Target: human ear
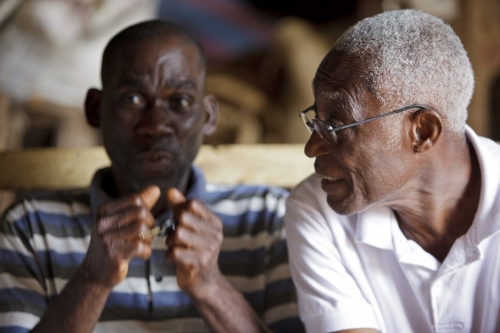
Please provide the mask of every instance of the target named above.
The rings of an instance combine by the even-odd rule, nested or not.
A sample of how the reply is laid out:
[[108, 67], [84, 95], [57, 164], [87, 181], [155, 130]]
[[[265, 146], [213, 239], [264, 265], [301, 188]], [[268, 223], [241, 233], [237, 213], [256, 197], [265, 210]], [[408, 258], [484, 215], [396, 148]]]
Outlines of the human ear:
[[87, 92], [84, 105], [86, 118], [89, 125], [95, 128], [100, 128], [100, 113], [101, 97], [102, 93], [99, 89], [91, 88]]
[[207, 136], [212, 134], [215, 132], [217, 125], [217, 121], [219, 113], [219, 105], [214, 95], [208, 95], [203, 98], [203, 102], [205, 113], [205, 121], [203, 127], [203, 134]]
[[418, 110], [412, 117], [411, 122], [411, 139], [413, 151], [416, 153], [422, 153], [432, 148], [436, 144], [440, 137], [442, 132], [442, 122], [438, 113], [433, 110], [427, 109]]

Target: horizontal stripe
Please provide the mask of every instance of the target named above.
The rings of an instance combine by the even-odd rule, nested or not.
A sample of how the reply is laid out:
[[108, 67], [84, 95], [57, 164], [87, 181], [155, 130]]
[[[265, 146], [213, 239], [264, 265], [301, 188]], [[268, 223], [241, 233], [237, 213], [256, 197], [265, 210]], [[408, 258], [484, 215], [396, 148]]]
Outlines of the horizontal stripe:
[[289, 302], [296, 301], [296, 295], [295, 297], [293, 282], [290, 280], [280, 280], [266, 286], [266, 290], [261, 290], [256, 292], [250, 293], [243, 293], [245, 298], [260, 315], [265, 309], [285, 303]]
[[235, 251], [227, 252], [220, 252], [218, 261], [220, 265], [228, 264], [233, 263], [237, 263], [235, 264], [242, 263], [249, 264], [262, 263], [266, 257], [266, 252], [267, 252], [265, 248], [261, 248], [252, 251], [244, 250]]
[[25, 247], [23, 242], [17, 237], [11, 234], [1, 233], [0, 236], [0, 259], [1, 257], [1, 251], [5, 250], [5, 253], [11, 252], [15, 252], [20, 255], [27, 257], [33, 257], [33, 253]]
[[[29, 313], [21, 312], [9, 312], [5, 313], [0, 313], [0, 324], [3, 328], [4, 332], [26, 332], [20, 328], [25, 328], [30, 329], [34, 327], [39, 321], [39, 317], [36, 316]], [[15, 328], [19, 331], [14, 330], [10, 331], [9, 328]]]
[[40, 272], [40, 267], [37, 260], [32, 256], [26, 255], [12, 250], [8, 250], [2, 249], [0, 252], [0, 265], [4, 271], [10, 271], [7, 267], [12, 267], [19, 266], [25, 268], [25, 270], [33, 272]]
[[51, 251], [38, 251], [36, 254], [41, 265], [46, 266], [55, 262], [58, 264], [52, 266], [59, 267], [78, 267], [83, 261], [85, 257], [86, 253], [77, 252], [77, 253], [72, 252], [64, 253], [59, 253], [55, 251], [49, 250]]
[[290, 273], [288, 265], [282, 265], [265, 273], [249, 278], [238, 276], [226, 276], [226, 278], [236, 290], [243, 292], [248, 293], [256, 292], [265, 288], [266, 284], [272, 283], [278, 281], [286, 279], [290, 279]]
[[258, 185], [226, 185], [222, 184], [206, 183], [205, 189], [206, 191], [206, 195], [205, 199], [208, 203], [219, 201], [224, 199], [228, 199], [236, 201], [242, 199], [246, 199], [252, 197], [259, 197], [272, 196], [286, 199], [290, 193], [286, 190], [278, 187]]
[[176, 275], [171, 275], [173, 276], [162, 276], [160, 281], [156, 281], [155, 276], [150, 276], [150, 280], [151, 290], [153, 293], [160, 292], [179, 292], [181, 291], [177, 283], [177, 279]]
[[146, 322], [140, 322], [128, 320], [113, 321], [99, 322], [94, 329], [94, 333], [114, 333], [118, 332], [122, 333], [132, 332], [130, 333], [143, 332], [164, 332], [168, 333], [173, 332], [210, 332], [201, 318], [184, 318], [182, 319], [175, 319]]
[[[79, 237], [59, 237], [55, 235], [51, 234], [47, 234], [43, 235], [35, 234], [33, 237], [33, 243], [35, 244], [35, 248], [44, 248], [48, 247], [52, 251], [56, 252], [60, 254], [81, 253], [86, 254], [91, 239], [90, 234]], [[69, 242], [68, 238], [73, 238]]]
[[153, 302], [155, 307], [176, 307], [181, 306], [192, 305], [193, 303], [190, 297], [185, 293], [181, 291], [176, 292], [157, 292], [153, 294]]
[[0, 333], [22, 333], [29, 332], [30, 330], [30, 329], [18, 326], [8, 326], [4, 327], [0, 327]]
[[[232, 200], [222, 200], [215, 203], [207, 204], [210, 209], [216, 213], [229, 216], [241, 215], [250, 212], [260, 212], [264, 210], [268, 207], [273, 208], [277, 207], [279, 204], [285, 206], [285, 199], [279, 201], [277, 198], [270, 196], [265, 198], [257, 197], [253, 197], [236, 201]], [[282, 217], [284, 210], [282, 212], [278, 211], [278, 215]]]
[[182, 305], [163, 307], [159, 307], [153, 302], [150, 309], [147, 307], [123, 307], [119, 306], [115, 307], [107, 306], [104, 308], [99, 320], [102, 321], [113, 321], [122, 319], [144, 321], [152, 321], [169, 319], [180, 318], [198, 317], [200, 316], [194, 304], [193, 303]]
[[268, 283], [270, 283], [281, 280], [287, 279], [291, 279], [290, 267], [289, 267], [288, 263], [283, 263], [271, 269], [267, 270], [266, 275], [267, 273], [267, 279]]
[[149, 298], [148, 294], [132, 293], [121, 293], [113, 291], [111, 292], [106, 301], [106, 307], [133, 308], [131, 309], [142, 308], [149, 308]]
[[39, 294], [45, 294], [45, 290], [42, 287], [37, 279], [32, 278], [18, 277], [6, 272], [2, 272], [0, 275], [0, 284], [1, 288], [8, 289], [26, 289]]
[[290, 303], [283, 304], [274, 307], [266, 311], [263, 317], [263, 319], [266, 324], [276, 323], [280, 321], [294, 317], [298, 317], [298, 305], [294, 301]]
[[90, 215], [91, 213], [90, 207], [84, 204], [76, 202], [72, 202], [70, 206], [66, 202], [46, 201], [33, 199], [35, 200], [25, 200], [19, 205], [10, 210], [6, 217], [7, 221], [12, 223], [23, 218], [26, 213], [32, 214], [37, 213], [42, 215], [59, 215], [69, 217], [77, 215]]
[[269, 328], [274, 332], [300, 333], [305, 332], [305, 329], [302, 322], [301, 321], [298, 316], [297, 317], [289, 318], [284, 319], [274, 323], [269, 324]]
[[[70, 194], [53, 196], [56, 201], [44, 200], [24, 201], [10, 213], [12, 223], [8, 223], [5, 231], [8, 235], [0, 235], [0, 282], [5, 281], [4, 290], [0, 292], [0, 314], [23, 311], [41, 317], [49, 302], [60, 292], [74, 275], [86, 255], [93, 221], [88, 204], [88, 195], [73, 198]], [[297, 301], [290, 276], [283, 225], [284, 202], [287, 192], [261, 187], [236, 186], [227, 188], [226, 192], [208, 192], [207, 205], [219, 208], [218, 214], [224, 225], [224, 237], [218, 260], [219, 268], [236, 290], [240, 290], [257, 313], [274, 319], [273, 325], [286, 325], [288, 313], [279, 314], [280, 307]], [[95, 331], [145, 331], [155, 328], [162, 331], [190, 332], [207, 331], [194, 304], [188, 295], [181, 291], [177, 283], [175, 265], [165, 259], [165, 237], [153, 239], [151, 258], [146, 261], [136, 258], [130, 261], [127, 277], [110, 294]], [[289, 327], [283, 333], [295, 330]]]
[[28, 214], [17, 220], [11, 223], [15, 223], [18, 229], [27, 235], [36, 234], [44, 235], [46, 234], [50, 234], [61, 237], [73, 237], [77, 238], [89, 235], [91, 231], [93, 221], [91, 215], [76, 215], [69, 217], [70, 216], [46, 213], [28, 213]]
[[39, 293], [29, 290], [21, 288], [0, 288], [0, 302], [19, 301], [27, 303], [31, 303], [39, 306], [43, 306], [47, 305], [47, 298], [43, 295]]
[[292, 279], [285, 279], [281, 280], [277, 280], [273, 282], [266, 285], [266, 293], [269, 297], [274, 298], [277, 294], [285, 295], [285, 299], [293, 299], [296, 297], [293, 293], [294, 289], [294, 285]]
[[238, 237], [224, 237], [223, 241], [221, 245], [221, 251], [227, 251], [250, 250], [256, 250], [261, 247], [267, 247], [271, 239], [271, 235], [266, 231], [262, 231], [254, 235], [245, 234]]

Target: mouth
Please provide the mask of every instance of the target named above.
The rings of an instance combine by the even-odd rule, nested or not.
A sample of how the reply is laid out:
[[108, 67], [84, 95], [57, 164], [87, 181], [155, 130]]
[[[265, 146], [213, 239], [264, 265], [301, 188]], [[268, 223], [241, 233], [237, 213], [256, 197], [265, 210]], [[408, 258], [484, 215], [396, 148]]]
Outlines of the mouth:
[[325, 172], [323, 172], [316, 170], [316, 174], [317, 174], [322, 177], [322, 184], [323, 182], [328, 183], [334, 183], [342, 180], [342, 178], [337, 176], [330, 176]]
[[340, 178], [331, 178], [327, 177], [322, 179], [321, 184], [323, 190], [328, 193], [336, 192], [338, 191], [338, 187], [342, 184], [343, 180]]
[[336, 178], [323, 176], [322, 178], [322, 182], [327, 183], [332, 183], [337, 182], [343, 180], [340, 178]]
[[156, 163], [162, 164], [169, 163], [173, 158], [173, 154], [168, 151], [164, 149], [153, 149], [140, 153], [137, 157], [137, 159], [142, 162], [147, 163], [158, 164]]
[[324, 173], [315, 172], [322, 177], [321, 184], [321, 189], [325, 192], [330, 196], [336, 198], [340, 198], [345, 195], [346, 185], [345, 179], [337, 176], [329, 176]]

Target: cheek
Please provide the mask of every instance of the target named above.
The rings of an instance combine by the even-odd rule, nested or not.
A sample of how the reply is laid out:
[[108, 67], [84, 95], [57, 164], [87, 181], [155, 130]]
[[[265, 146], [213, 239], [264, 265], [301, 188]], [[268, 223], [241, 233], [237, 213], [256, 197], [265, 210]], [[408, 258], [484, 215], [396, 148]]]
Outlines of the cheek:
[[199, 116], [194, 116], [179, 122], [178, 132], [178, 137], [181, 145], [183, 149], [184, 153], [189, 155], [189, 152], [193, 151], [197, 151], [198, 147], [202, 144], [203, 138], [202, 128], [203, 126], [203, 119]]
[[355, 155], [348, 159], [350, 166], [350, 175], [354, 193], [364, 198], [369, 201], [382, 193], [387, 192], [391, 185], [390, 183], [389, 170], [386, 157], [381, 154], [375, 154], [368, 152], [358, 150]]
[[408, 178], [408, 170], [405, 166], [404, 159], [401, 158], [401, 153], [395, 153], [389, 154], [385, 152], [381, 152], [370, 159], [364, 159], [365, 162], [355, 170], [355, 184], [367, 200], [372, 202], [386, 199], [390, 197], [404, 185]]

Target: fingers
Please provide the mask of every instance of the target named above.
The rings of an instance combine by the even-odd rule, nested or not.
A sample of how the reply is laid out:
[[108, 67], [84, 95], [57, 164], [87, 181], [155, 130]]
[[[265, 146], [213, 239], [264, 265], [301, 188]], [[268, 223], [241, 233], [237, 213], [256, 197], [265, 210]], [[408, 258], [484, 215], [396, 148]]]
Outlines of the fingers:
[[139, 232], [143, 229], [147, 229], [154, 226], [154, 219], [149, 210], [144, 205], [139, 202], [133, 202], [128, 206], [123, 208], [108, 215], [101, 212], [97, 220], [97, 229], [99, 233], [111, 232], [117, 230], [127, 230], [127, 228], [131, 223], [139, 227], [144, 226]]
[[156, 203], [160, 195], [160, 189], [156, 186], [149, 186], [136, 195], [132, 195], [116, 200], [107, 203], [100, 207], [97, 216], [95, 229], [96, 231], [96, 238], [100, 240], [106, 255], [112, 258], [129, 259], [136, 257], [147, 259], [151, 252], [150, 245], [153, 239], [140, 239], [138, 235], [143, 231], [148, 230], [154, 226], [155, 222], [150, 210]]
[[167, 192], [166, 197], [169, 205], [174, 213], [176, 220], [180, 220], [181, 216], [180, 215], [187, 211], [192, 213], [198, 216], [203, 219], [210, 219], [214, 214], [203, 204], [199, 201], [194, 199], [187, 201], [183, 194], [178, 189], [174, 188], [170, 188]]
[[151, 208], [155, 205], [160, 195], [160, 189], [156, 186], [149, 186], [142, 191], [137, 195], [133, 195], [107, 203], [100, 207], [97, 214], [98, 228], [99, 232], [104, 232], [118, 228], [118, 229], [134, 221], [142, 221], [146, 222], [146, 227], [143, 229], [148, 229], [154, 225], [154, 220], [150, 212]]
[[153, 185], [147, 187], [139, 193], [139, 195], [144, 203], [145, 203], [148, 209], [151, 210], [159, 198], [161, 193], [159, 187], [155, 185]]
[[181, 268], [186, 269], [192, 271], [196, 270], [201, 271], [208, 269], [213, 263], [213, 256], [208, 253], [199, 253], [188, 249], [182, 248], [175, 248], [169, 255], [177, 265]]
[[186, 199], [182, 193], [178, 189], [174, 188], [170, 188], [167, 192], [166, 197], [167, 197], [167, 201], [169, 205], [172, 209], [177, 206], [182, 204], [186, 202]]
[[137, 234], [135, 238], [122, 238], [114, 234], [109, 233], [104, 235], [101, 239], [102, 243], [106, 250], [106, 253], [110, 258], [115, 259], [127, 260], [136, 257], [146, 259], [151, 255], [151, 250], [150, 241], [146, 242], [140, 240], [137, 236]]
[[170, 235], [167, 239], [167, 246], [182, 246], [192, 248], [202, 247], [208, 243], [220, 243], [222, 240], [222, 225], [217, 217], [209, 220], [205, 220], [189, 212], [183, 212], [178, 220], [175, 233]]

